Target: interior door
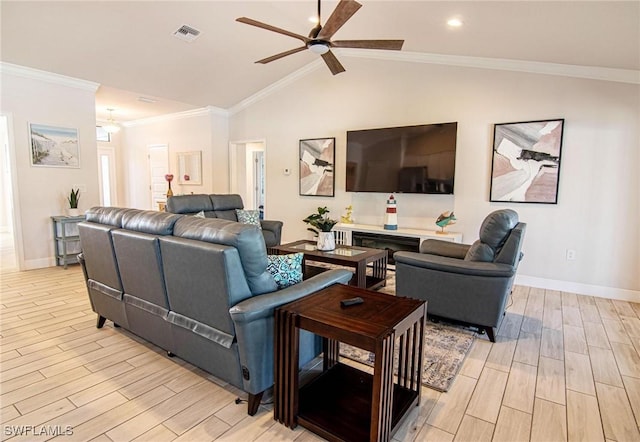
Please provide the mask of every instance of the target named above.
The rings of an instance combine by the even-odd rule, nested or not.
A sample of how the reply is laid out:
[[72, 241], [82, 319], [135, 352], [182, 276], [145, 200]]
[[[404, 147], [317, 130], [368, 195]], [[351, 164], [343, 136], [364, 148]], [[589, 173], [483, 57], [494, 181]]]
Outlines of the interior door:
[[168, 144], [148, 145], [148, 152], [150, 176], [150, 205], [152, 210], [160, 210], [166, 202], [166, 195], [168, 186], [164, 176], [169, 172], [169, 167]]

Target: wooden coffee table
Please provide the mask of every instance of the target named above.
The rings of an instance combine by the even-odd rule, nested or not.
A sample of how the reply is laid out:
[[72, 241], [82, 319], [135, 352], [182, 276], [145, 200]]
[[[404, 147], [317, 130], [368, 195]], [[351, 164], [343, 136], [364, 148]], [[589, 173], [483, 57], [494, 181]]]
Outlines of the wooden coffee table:
[[[299, 424], [329, 440], [362, 441], [388, 441], [408, 411], [420, 402], [423, 342], [426, 305], [424, 301], [392, 296], [341, 284], [336, 284], [279, 308], [275, 312], [274, 385], [274, 419], [293, 429]], [[299, 334], [302, 329], [323, 337], [324, 360], [322, 373], [299, 389]], [[375, 357], [373, 376], [339, 361], [339, 341], [374, 353]], [[362, 304], [342, 307], [340, 301], [358, 296], [364, 300]], [[397, 382], [394, 382], [394, 365], [397, 366]], [[397, 362], [393, 362], [396, 346], [398, 350]]]
[[[375, 289], [386, 285], [388, 250], [368, 248], [356, 246], [337, 245], [334, 251], [318, 251], [315, 241], [301, 240], [290, 243], [269, 248], [269, 253], [284, 254], [301, 252], [304, 254], [303, 269], [306, 278], [325, 270], [321, 268], [308, 265], [307, 261], [321, 262], [354, 268], [355, 272], [350, 284], [362, 288]], [[367, 276], [367, 266], [372, 263], [372, 273]]]

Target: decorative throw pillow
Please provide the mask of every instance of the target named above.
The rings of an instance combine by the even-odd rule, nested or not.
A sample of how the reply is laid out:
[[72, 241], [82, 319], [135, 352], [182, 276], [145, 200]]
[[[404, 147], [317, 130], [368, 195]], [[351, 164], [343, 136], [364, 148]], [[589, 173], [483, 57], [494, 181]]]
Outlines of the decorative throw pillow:
[[199, 212], [194, 215], [196, 217], [202, 218], [206, 218], [204, 211], [203, 210]]
[[239, 223], [250, 224], [256, 225], [261, 228], [260, 220], [259, 215], [259, 210], [250, 210], [236, 209], [236, 215]]
[[303, 253], [293, 253], [295, 254], [279, 255], [268, 255], [268, 263], [267, 270], [273, 277], [279, 290], [298, 283], [302, 281], [302, 267]]

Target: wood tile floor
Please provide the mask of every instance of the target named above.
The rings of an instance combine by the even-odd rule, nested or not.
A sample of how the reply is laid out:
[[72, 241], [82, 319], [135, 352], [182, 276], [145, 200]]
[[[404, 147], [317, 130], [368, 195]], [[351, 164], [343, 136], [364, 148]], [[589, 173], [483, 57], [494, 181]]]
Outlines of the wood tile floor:
[[[178, 359], [169, 360], [161, 350], [120, 329], [114, 329], [109, 321], [102, 330], [95, 329], [95, 316], [91, 310], [79, 266], [72, 266], [66, 271], [59, 267], [25, 272], [4, 269], [0, 274], [1, 440], [47, 440], [58, 434], [60, 440], [135, 441], [224, 441], [321, 440], [304, 429], [289, 430], [273, 420], [270, 405], [262, 406], [256, 416], [248, 417], [245, 404], [236, 405], [234, 400], [241, 392]], [[640, 304], [631, 303], [517, 286], [496, 344], [478, 338], [448, 394], [424, 388], [421, 406], [413, 411], [395, 436], [394, 440], [465, 441], [640, 441]], [[29, 437], [13, 437], [20, 427]]]

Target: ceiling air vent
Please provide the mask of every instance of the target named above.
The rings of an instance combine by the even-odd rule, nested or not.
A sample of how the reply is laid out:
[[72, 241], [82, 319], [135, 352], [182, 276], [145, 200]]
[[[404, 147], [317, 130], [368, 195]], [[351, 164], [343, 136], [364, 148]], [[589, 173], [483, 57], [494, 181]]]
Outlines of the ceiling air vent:
[[177, 38], [184, 41], [188, 42], [192, 42], [194, 40], [200, 35], [200, 31], [187, 25], [183, 25], [177, 30], [172, 34]]

